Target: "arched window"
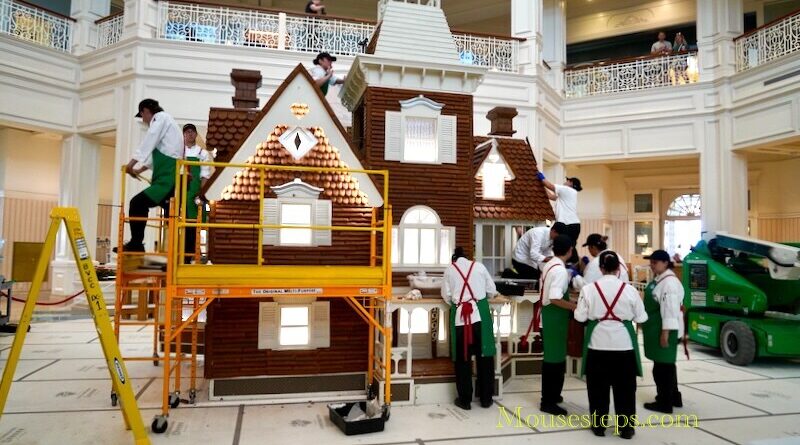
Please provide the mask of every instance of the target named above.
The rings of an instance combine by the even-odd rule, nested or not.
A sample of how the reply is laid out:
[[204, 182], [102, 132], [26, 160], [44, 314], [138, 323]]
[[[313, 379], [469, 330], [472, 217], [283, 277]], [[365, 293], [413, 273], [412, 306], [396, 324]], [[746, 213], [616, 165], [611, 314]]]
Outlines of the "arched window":
[[449, 264], [455, 238], [455, 231], [453, 227], [444, 227], [437, 213], [428, 206], [415, 206], [408, 209], [404, 214], [399, 225], [392, 230], [392, 261], [394, 265], [415, 267], [422, 266], [441, 266]]
[[683, 194], [676, 197], [670, 204], [666, 212], [664, 224], [664, 249], [671, 254], [676, 253], [682, 257], [689, 253], [691, 249], [701, 238], [701, 198], [699, 194]]
[[701, 199], [699, 194], [683, 194], [674, 199], [667, 210], [667, 216], [670, 217], [699, 218], [701, 215]]

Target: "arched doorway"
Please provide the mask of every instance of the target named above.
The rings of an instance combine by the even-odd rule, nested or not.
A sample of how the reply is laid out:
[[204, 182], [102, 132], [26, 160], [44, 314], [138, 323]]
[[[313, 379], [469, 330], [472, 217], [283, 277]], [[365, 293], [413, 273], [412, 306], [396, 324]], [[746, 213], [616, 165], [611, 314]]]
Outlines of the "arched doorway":
[[695, 193], [686, 193], [678, 196], [672, 200], [667, 208], [664, 218], [664, 249], [672, 255], [677, 253], [681, 258], [688, 254], [693, 246], [701, 239], [701, 199], [699, 194]]

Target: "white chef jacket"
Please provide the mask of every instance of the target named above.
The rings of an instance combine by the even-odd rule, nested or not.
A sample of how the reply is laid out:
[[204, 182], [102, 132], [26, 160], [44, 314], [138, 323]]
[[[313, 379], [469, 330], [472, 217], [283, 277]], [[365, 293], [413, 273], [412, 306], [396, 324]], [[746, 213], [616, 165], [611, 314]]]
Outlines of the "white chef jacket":
[[[464, 289], [463, 298], [463, 304], [470, 304], [474, 307], [471, 316], [471, 324], [481, 321], [476, 301], [498, 294], [492, 277], [484, 265], [475, 261], [473, 269], [468, 279], [469, 288]], [[445, 271], [441, 291], [442, 298], [448, 304], [457, 305], [455, 320], [455, 326], [463, 326], [462, 311], [462, 306], [458, 304], [462, 290], [465, 286], [464, 280], [452, 263]], [[465, 277], [468, 273], [473, 262], [461, 256], [455, 263]], [[469, 294], [471, 289], [473, 293]]]
[[183, 135], [177, 124], [171, 116], [162, 110], [154, 115], [149, 125], [148, 131], [133, 155], [133, 159], [144, 165], [152, 164], [151, 158], [153, 150], [157, 150], [163, 154], [174, 159], [182, 159], [184, 150], [184, 142]]
[[563, 261], [559, 257], [554, 257], [544, 265], [542, 273], [542, 280], [540, 283], [542, 305], [545, 306], [549, 305], [551, 300], [563, 299], [563, 295], [568, 289], [570, 279], [569, 274]]
[[577, 197], [578, 191], [569, 186], [555, 184], [555, 193], [557, 197], [555, 201], [555, 212], [556, 220], [565, 224], [576, 224], [581, 223], [577, 213]]
[[550, 238], [550, 228], [546, 227], [537, 227], [527, 231], [518, 241], [514, 251], [513, 258], [519, 262], [541, 270], [545, 257], [553, 257], [552, 246], [552, 241]]
[[[643, 302], [638, 292], [633, 287], [612, 275], [604, 275], [598, 280], [582, 289], [578, 301], [574, 316], [577, 321], [582, 322], [589, 320], [600, 320], [605, 317], [608, 312], [595, 286], [595, 282], [600, 288], [608, 305], [612, 304], [621, 286], [625, 286], [613, 310], [613, 315], [622, 320], [630, 320], [636, 323], [644, 323], [648, 318]], [[589, 348], [596, 350], [621, 351], [632, 350], [633, 346], [628, 330], [622, 322], [609, 319], [599, 321], [593, 331], [592, 336], [589, 340]]]
[[[327, 71], [319, 65], [314, 65], [309, 72], [311, 76], [315, 81], [325, 76]], [[334, 85], [338, 79], [341, 78], [335, 75], [331, 76], [328, 82], [329, 85]]]
[[[185, 147], [184, 159], [188, 159], [190, 157], [194, 157], [198, 159], [203, 162], [212, 162], [213, 159], [208, 151], [201, 148], [199, 145], [195, 144], [194, 146], [190, 147]], [[209, 179], [211, 175], [211, 166], [206, 165], [202, 165], [200, 168], [200, 175], [202, 179]]]
[[684, 288], [682, 282], [674, 273], [671, 269], [669, 269], [655, 278], [657, 284], [653, 290], [653, 298], [660, 304], [660, 313], [662, 320], [662, 330], [677, 330], [679, 339], [683, 337], [684, 333], [684, 321], [683, 314], [680, 309], [684, 298]]
[[[608, 249], [599, 254], [591, 260], [584, 269], [582, 276], [576, 276], [573, 280], [573, 284], [574, 288], [580, 290], [586, 285], [593, 283], [603, 277], [603, 274], [600, 268], [599, 259], [600, 254], [610, 250]], [[623, 258], [617, 254], [620, 262], [620, 267], [616, 276], [617, 278], [626, 283], [630, 282], [628, 271]]]

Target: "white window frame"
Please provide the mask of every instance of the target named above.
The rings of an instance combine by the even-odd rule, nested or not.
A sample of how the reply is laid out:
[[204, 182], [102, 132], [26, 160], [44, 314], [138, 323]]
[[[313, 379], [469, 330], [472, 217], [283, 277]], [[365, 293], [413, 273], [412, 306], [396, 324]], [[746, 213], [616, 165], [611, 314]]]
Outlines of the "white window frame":
[[[392, 257], [393, 269], [398, 271], [421, 270], [434, 270], [439, 269], [443, 270], [450, 263], [449, 259], [455, 245], [455, 227], [442, 225], [441, 220], [437, 212], [428, 206], [419, 205], [411, 207], [404, 212], [400, 224], [392, 227], [392, 238], [393, 242], [392, 253]], [[435, 246], [434, 258], [437, 258], [436, 263], [407, 263], [403, 249], [404, 242], [405, 229], [431, 229], [435, 230], [435, 238], [434, 242]], [[414, 211], [421, 210], [430, 212], [436, 217], [436, 224], [411, 224], [405, 223], [406, 218]], [[443, 231], [448, 233], [448, 242], [447, 251], [442, 252], [441, 245]]]
[[[285, 205], [298, 205], [307, 206], [309, 211], [309, 220], [312, 225], [316, 225], [315, 216], [315, 200], [286, 198], [278, 198], [278, 220], [279, 224], [284, 225], [283, 218]], [[299, 230], [309, 230], [309, 243], [298, 243], [284, 242], [283, 239], [284, 235], [290, 230], [296, 230], [291, 228], [279, 228], [279, 246], [296, 247], [309, 247], [314, 246], [314, 231], [310, 229], [306, 229], [305, 226], [298, 226]], [[285, 224], [289, 226], [293, 224]]]
[[[482, 183], [482, 200], [499, 201], [505, 200], [505, 185], [507, 181], [513, 181], [515, 177], [508, 163], [499, 151], [496, 139], [491, 139], [475, 147], [476, 151], [485, 145], [491, 145], [490, 150], [476, 174], [476, 178], [480, 178]], [[503, 165], [505, 168], [505, 174], [499, 184], [500, 196], [487, 196], [486, 189], [488, 182], [485, 177], [485, 172], [488, 165]]]
[[[309, 350], [330, 348], [330, 324], [331, 318], [330, 301], [315, 301], [308, 303], [259, 302], [258, 349], [263, 350]], [[308, 307], [308, 315], [309, 342], [304, 345], [280, 345], [280, 335], [282, 326], [281, 319], [282, 309], [287, 307]]]
[[[277, 314], [278, 342], [278, 349], [311, 349], [312, 339], [312, 330], [313, 306], [310, 304], [279, 304]], [[308, 339], [306, 343], [302, 344], [283, 344], [281, 340], [283, 329], [286, 327], [305, 327], [308, 332]], [[303, 308], [307, 309], [307, 320], [305, 325], [299, 325], [283, 326], [283, 310], [290, 308]]]
[[[278, 198], [264, 198], [263, 224], [276, 225], [281, 225], [283, 204], [290, 204], [309, 205], [311, 209], [311, 226], [332, 226], [332, 201], [317, 199], [324, 190], [308, 184], [297, 178], [291, 182], [278, 186], [270, 187]], [[281, 243], [281, 233], [284, 229], [268, 229], [263, 229], [263, 244], [270, 246], [293, 247], [307, 247], [328, 246], [332, 245], [332, 237], [331, 230], [311, 230], [311, 243]], [[297, 226], [302, 229], [305, 226]]]
[[[521, 225], [525, 231], [535, 227], [544, 226], [545, 222], [521, 221], [476, 220], [474, 236], [475, 242], [475, 260], [483, 263], [484, 259], [493, 261], [503, 259], [506, 267], [510, 267], [513, 254], [518, 238], [514, 232], [514, 228]], [[483, 250], [483, 227], [488, 226], [496, 227], [503, 226], [504, 230], [505, 256], [501, 257], [493, 255], [487, 255]], [[497, 277], [503, 271], [499, 269]]]
[[[445, 105], [420, 95], [411, 99], [400, 101], [401, 111], [385, 111], [385, 147], [384, 158], [388, 161], [398, 161], [403, 163], [437, 165], [444, 164], [455, 164], [457, 160], [457, 117], [452, 115], [444, 115], [440, 113]], [[416, 118], [425, 119], [432, 119], [436, 121], [435, 159], [431, 161], [408, 160], [405, 153], [407, 120]]]

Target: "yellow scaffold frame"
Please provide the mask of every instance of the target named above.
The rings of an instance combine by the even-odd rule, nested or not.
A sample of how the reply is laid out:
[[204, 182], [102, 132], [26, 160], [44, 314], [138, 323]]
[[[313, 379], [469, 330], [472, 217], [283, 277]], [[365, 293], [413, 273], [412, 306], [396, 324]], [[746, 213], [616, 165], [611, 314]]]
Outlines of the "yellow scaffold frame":
[[[388, 170], [358, 170], [352, 169], [207, 162], [179, 160], [176, 171], [176, 192], [171, 204], [168, 228], [166, 287], [164, 302], [163, 375], [162, 412], [153, 419], [152, 430], [158, 433], [165, 431], [170, 409], [180, 405], [182, 346], [182, 334], [187, 328], [192, 331], [190, 395], [195, 392], [197, 337], [197, 318], [215, 299], [287, 297], [312, 297], [343, 298], [369, 326], [368, 362], [365, 389], [379, 381], [384, 383], [384, 403], [391, 404], [391, 327], [385, 326], [386, 308], [392, 294], [391, 248], [392, 213], [388, 203], [389, 177]], [[373, 208], [370, 227], [338, 226], [291, 226], [263, 223], [266, 171], [281, 171], [344, 174], [362, 174], [382, 177], [383, 218], [378, 217], [378, 208]], [[259, 224], [211, 223], [186, 219], [186, 205], [180, 205], [187, 193], [187, 175], [181, 173], [193, 166], [210, 166], [216, 168], [252, 169], [259, 172]], [[263, 264], [263, 229], [278, 229], [287, 227], [319, 230], [369, 232], [370, 236], [370, 266], [292, 266]], [[210, 229], [246, 229], [258, 231], [257, 263], [253, 265], [218, 265], [184, 264], [185, 249], [183, 233], [188, 230], [200, 231]], [[376, 334], [384, 337], [384, 352], [376, 354]], [[186, 300], [191, 300], [192, 313], [184, 319], [183, 310]], [[378, 233], [382, 234], [379, 254], [377, 243]], [[174, 370], [175, 393], [170, 390]]]

